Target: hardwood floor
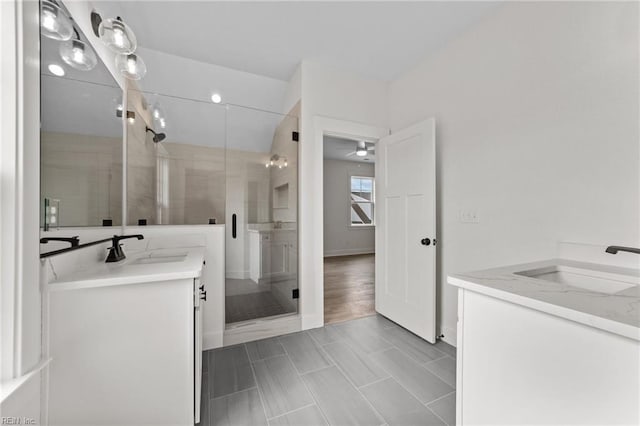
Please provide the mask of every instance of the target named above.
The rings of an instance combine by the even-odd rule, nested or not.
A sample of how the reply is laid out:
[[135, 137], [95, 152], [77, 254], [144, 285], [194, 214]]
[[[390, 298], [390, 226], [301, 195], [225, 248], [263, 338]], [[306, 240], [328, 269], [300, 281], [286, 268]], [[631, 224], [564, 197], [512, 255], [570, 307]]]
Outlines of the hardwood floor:
[[325, 324], [339, 322], [375, 314], [374, 278], [375, 274], [375, 254], [370, 254], [349, 256], [329, 257], [324, 259], [324, 306]]

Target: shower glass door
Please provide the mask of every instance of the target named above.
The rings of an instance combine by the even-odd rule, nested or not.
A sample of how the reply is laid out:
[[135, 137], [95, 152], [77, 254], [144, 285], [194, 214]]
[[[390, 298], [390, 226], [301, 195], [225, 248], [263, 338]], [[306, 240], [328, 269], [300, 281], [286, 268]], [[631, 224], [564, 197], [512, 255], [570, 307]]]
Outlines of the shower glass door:
[[298, 169], [298, 144], [297, 140], [298, 120], [295, 109], [288, 115], [231, 105], [227, 107], [225, 164], [226, 176], [226, 283], [225, 312], [227, 325], [263, 318], [294, 314], [298, 312]]

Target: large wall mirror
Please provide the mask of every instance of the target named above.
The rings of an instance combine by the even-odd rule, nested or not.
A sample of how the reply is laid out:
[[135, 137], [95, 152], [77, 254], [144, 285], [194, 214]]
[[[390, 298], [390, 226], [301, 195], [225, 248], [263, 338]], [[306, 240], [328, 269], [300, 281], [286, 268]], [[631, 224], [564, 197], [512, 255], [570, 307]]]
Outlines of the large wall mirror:
[[[75, 32], [71, 39], [65, 42], [49, 38], [41, 32], [41, 144], [41, 228], [45, 231], [64, 227], [117, 226], [122, 224], [122, 159], [123, 155], [121, 110], [122, 92], [113, 77], [89, 45], [78, 44], [86, 42], [85, 36], [75, 24]], [[83, 62], [85, 69], [80, 69], [75, 60], [81, 59], [80, 54], [91, 56]]]

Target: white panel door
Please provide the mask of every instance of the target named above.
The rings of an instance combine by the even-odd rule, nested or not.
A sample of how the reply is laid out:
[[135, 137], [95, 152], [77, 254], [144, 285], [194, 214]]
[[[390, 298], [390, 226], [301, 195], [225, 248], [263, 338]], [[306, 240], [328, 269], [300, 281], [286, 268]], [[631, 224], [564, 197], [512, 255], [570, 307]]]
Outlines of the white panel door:
[[436, 287], [435, 278], [436, 256], [435, 242], [436, 220], [435, 119], [431, 118], [381, 139], [376, 145], [376, 260], [375, 301], [376, 311], [430, 342], [435, 343], [436, 335]]

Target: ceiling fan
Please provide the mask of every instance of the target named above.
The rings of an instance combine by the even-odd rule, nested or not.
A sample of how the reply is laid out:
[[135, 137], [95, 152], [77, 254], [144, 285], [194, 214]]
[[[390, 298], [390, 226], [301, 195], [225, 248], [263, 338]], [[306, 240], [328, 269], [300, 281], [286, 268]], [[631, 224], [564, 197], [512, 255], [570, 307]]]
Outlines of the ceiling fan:
[[368, 143], [365, 141], [358, 141], [356, 145], [356, 150], [346, 154], [347, 157], [354, 155], [358, 156], [363, 157], [369, 154], [375, 155], [375, 151], [374, 144], [372, 143]]

